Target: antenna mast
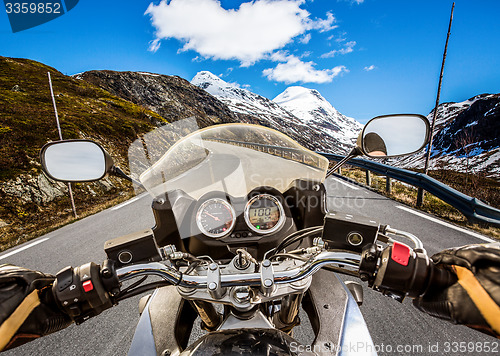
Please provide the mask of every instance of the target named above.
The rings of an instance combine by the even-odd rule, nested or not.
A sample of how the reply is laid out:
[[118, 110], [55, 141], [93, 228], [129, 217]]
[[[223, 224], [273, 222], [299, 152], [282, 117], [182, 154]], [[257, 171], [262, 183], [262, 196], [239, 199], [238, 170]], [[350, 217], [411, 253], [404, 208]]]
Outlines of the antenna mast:
[[[424, 174], [428, 174], [430, 157], [433, 141], [434, 131], [438, 108], [439, 105], [441, 88], [447, 51], [448, 44], [451, 31], [455, 2], [453, 2], [450, 17], [449, 24], [445, 46], [443, 56], [440, 74], [437, 93], [436, 101], [432, 119], [431, 126], [430, 138], [427, 149], [425, 160]], [[422, 188], [418, 188], [417, 201], [417, 207], [422, 206], [423, 200], [424, 192]]]

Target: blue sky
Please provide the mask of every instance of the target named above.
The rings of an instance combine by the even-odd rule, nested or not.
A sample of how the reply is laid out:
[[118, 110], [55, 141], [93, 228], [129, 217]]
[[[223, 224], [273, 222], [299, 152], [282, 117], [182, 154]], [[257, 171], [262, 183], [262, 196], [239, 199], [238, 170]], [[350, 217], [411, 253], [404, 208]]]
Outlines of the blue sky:
[[[94, 69], [145, 71], [180, 76], [189, 80], [199, 71], [207, 70], [271, 99], [292, 84], [316, 89], [342, 113], [364, 122], [374, 116], [392, 113], [413, 113], [428, 114], [434, 105], [440, 67], [452, 1], [354, 0], [258, 0], [251, 2], [228, 0], [171, 0], [167, 2], [153, 1], [102, 1], [82, 0], [72, 11], [50, 22], [22, 32], [12, 33], [6, 13], [0, 11], [0, 55], [33, 59], [54, 67], [67, 75]], [[500, 23], [498, 19], [500, 0], [457, 0], [440, 102], [465, 100], [477, 94], [500, 92]]]

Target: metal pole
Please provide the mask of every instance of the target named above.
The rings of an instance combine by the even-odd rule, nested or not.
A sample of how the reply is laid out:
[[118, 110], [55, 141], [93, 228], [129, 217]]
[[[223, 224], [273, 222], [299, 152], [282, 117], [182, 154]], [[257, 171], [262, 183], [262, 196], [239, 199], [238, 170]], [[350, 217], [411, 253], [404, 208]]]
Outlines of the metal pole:
[[[63, 139], [58, 116], [58, 113], [54, 96], [52, 84], [50, 72], [48, 72], [48, 76], [49, 84], [51, 95], [52, 100], [55, 113], [56, 121], [59, 137], [59, 138], [62, 142]], [[78, 218], [75, 205], [74, 200], [71, 184], [72, 183], [67, 183], [73, 213], [75, 218]]]
[[[430, 138], [428, 145], [425, 162], [424, 173], [428, 175], [428, 172], [430, 157], [433, 140], [435, 124], [440, 99], [440, 95], [442, 83], [443, 76], [448, 44], [451, 31], [455, 2], [453, 2], [450, 17], [449, 24], [445, 46], [442, 61], [437, 94], [435, 106], [433, 114], [433, 118], [431, 123], [431, 127]], [[417, 206], [419, 207], [422, 205], [424, 192], [422, 188], [419, 187], [417, 197]]]

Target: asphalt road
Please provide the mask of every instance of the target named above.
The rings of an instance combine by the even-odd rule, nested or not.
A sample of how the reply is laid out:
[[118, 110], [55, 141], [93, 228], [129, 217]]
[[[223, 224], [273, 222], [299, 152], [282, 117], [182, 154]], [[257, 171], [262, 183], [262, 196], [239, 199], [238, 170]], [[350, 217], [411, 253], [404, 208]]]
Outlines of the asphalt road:
[[[127, 202], [79, 221], [0, 254], [0, 263], [10, 263], [54, 274], [67, 265], [77, 266], [92, 261], [99, 263], [104, 259], [103, 244], [108, 239], [153, 226], [154, 222], [150, 209], [150, 198], [145, 194]], [[398, 354], [417, 355], [471, 355], [486, 354], [479, 351], [479, 345], [496, 343], [499, 350], [498, 340], [460, 326], [453, 325], [426, 315], [416, 310], [408, 300], [401, 304], [364, 287], [365, 299], [361, 309], [380, 355]], [[478, 234], [444, 222], [407, 208], [398, 203], [358, 186], [334, 178], [327, 181], [328, 203], [329, 210], [342, 211], [375, 219], [398, 229], [410, 232], [420, 237], [430, 255], [448, 247], [485, 242], [484, 237]], [[139, 317], [137, 305], [139, 296], [126, 301], [79, 326], [74, 326], [4, 353], [9, 355], [126, 355]], [[466, 352], [459, 351], [463, 344], [467, 348]]]

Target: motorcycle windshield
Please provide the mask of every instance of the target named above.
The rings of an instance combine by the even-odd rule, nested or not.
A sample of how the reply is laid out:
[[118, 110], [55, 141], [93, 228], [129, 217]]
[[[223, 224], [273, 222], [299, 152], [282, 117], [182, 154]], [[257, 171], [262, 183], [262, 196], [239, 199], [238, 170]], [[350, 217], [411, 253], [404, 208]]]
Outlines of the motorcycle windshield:
[[244, 197], [256, 187], [271, 187], [281, 192], [286, 191], [296, 179], [324, 181], [328, 165], [328, 159], [303, 147], [285, 135], [270, 128], [248, 124], [222, 124], [199, 129], [196, 120], [192, 118], [179, 121], [158, 128], [133, 143], [129, 150], [129, 163], [132, 176], [140, 181], [146, 190], [154, 197], [177, 190], [181, 190], [196, 200], [210, 192], [224, 192], [233, 197]]

